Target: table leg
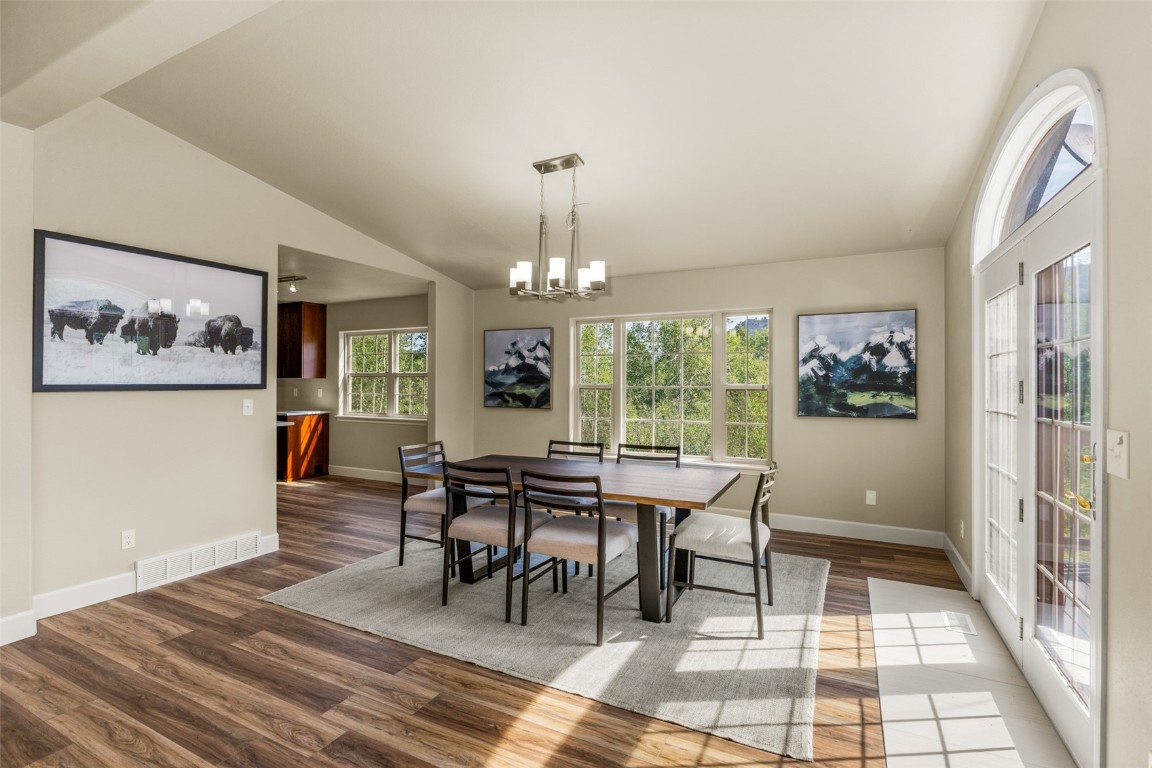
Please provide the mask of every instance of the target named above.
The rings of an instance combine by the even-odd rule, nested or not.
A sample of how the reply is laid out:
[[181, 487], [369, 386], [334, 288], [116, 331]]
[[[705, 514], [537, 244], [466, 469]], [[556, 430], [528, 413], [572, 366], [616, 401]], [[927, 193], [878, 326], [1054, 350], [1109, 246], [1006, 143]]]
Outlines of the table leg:
[[660, 587], [659, 564], [663, 556], [662, 545], [659, 541], [659, 527], [655, 507], [650, 504], [637, 504], [637, 521], [638, 533], [637, 554], [639, 578], [640, 607], [644, 621], [661, 622], [664, 614], [664, 603]]

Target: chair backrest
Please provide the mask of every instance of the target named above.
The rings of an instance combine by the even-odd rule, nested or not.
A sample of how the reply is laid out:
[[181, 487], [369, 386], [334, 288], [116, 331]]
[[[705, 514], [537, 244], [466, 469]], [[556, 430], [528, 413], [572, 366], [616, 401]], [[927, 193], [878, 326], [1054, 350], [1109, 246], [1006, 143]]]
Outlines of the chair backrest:
[[549, 440], [547, 457], [569, 459], [592, 460], [603, 462], [604, 448], [603, 444], [554, 440]]
[[447, 491], [448, 503], [452, 504], [452, 497], [474, 498], [502, 502], [510, 506], [515, 497], [515, 492], [512, 485], [511, 470], [506, 467], [487, 467], [481, 468], [465, 466], [460, 463], [444, 462], [444, 486]]
[[768, 508], [773, 486], [775, 482], [775, 477], [778, 471], [777, 461], [772, 461], [766, 470], [760, 473], [754, 502], [751, 512], [751, 521], [753, 525], [758, 519], [766, 525], [770, 526]]
[[444, 446], [442, 441], [432, 442], [398, 447], [401, 469], [402, 491], [402, 499], [406, 500], [409, 495], [409, 478], [416, 478], [423, 481], [424, 485], [429, 485], [434, 482], [442, 480], [444, 471], [445, 457]]
[[666, 446], [619, 443], [617, 450], [617, 463], [628, 461], [649, 461], [675, 463], [676, 468], [681, 466], [681, 446]]
[[599, 476], [577, 476], [561, 475], [521, 470], [521, 486], [526, 509], [530, 511], [533, 504], [546, 509], [595, 513], [603, 520], [604, 509], [601, 481]]

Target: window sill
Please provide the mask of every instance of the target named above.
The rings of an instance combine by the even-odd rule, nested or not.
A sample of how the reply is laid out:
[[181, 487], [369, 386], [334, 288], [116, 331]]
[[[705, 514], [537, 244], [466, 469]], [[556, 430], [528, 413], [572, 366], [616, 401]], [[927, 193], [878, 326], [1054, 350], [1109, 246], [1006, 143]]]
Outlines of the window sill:
[[366, 415], [340, 414], [336, 417], [338, 421], [357, 422], [383, 423], [416, 425], [427, 424], [427, 417], [407, 417], [376, 415]]

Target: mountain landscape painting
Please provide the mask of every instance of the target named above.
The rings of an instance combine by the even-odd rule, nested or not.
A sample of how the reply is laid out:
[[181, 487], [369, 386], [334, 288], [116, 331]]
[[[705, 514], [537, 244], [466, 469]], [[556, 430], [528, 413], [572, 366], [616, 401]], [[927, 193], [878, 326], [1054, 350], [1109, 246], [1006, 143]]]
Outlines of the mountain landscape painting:
[[916, 419], [916, 310], [887, 311], [810, 315], [800, 315], [798, 319], [798, 353], [799, 357], [798, 412], [800, 416], [866, 417]]
[[484, 340], [484, 406], [489, 407], [532, 408], [551, 408], [551, 327], [508, 330], [486, 330]]

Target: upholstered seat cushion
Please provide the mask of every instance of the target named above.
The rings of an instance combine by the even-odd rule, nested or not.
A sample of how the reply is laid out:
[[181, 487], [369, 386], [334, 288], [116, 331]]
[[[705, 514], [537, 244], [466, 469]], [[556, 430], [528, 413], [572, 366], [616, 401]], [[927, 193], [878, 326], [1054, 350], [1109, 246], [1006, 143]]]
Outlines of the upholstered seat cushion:
[[[502, 505], [481, 506], [453, 519], [449, 528], [450, 538], [500, 546], [504, 546], [507, 541], [508, 515], [507, 507]], [[522, 543], [524, 536], [524, 525], [525, 521], [523, 511], [518, 509], [515, 515], [515, 523], [514, 544]], [[533, 530], [544, 527], [552, 521], [551, 515], [543, 511], [533, 511], [532, 516]]]
[[[441, 487], [410, 495], [404, 504], [405, 510], [411, 513], [426, 513], [443, 515], [446, 511], [446, 489]], [[469, 496], [466, 501], [469, 508], [480, 506], [489, 502], [482, 498]], [[481, 488], [475, 490], [484, 491], [488, 490]]]
[[[747, 517], [738, 517], [706, 512], [694, 512], [675, 529], [676, 549], [689, 549], [701, 554], [746, 561], [760, 555], [752, 552], [751, 530]], [[770, 529], [760, 521], [757, 525], [761, 550], [767, 545], [770, 537]]]
[[[527, 545], [529, 552], [580, 562], [597, 563], [597, 532], [598, 521], [595, 517], [571, 515], [565, 515], [556, 518], [533, 533]], [[605, 519], [606, 543], [606, 562], [612, 560], [637, 543], [637, 528], [632, 524]]]

